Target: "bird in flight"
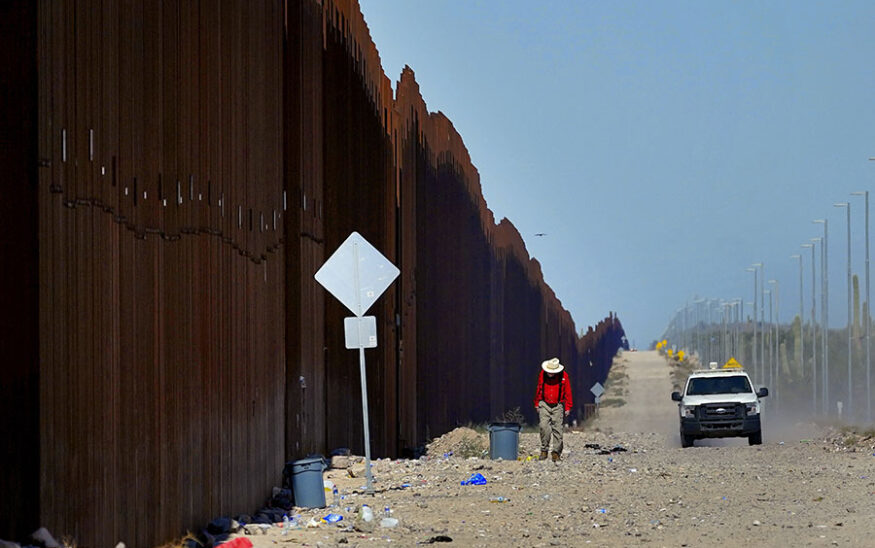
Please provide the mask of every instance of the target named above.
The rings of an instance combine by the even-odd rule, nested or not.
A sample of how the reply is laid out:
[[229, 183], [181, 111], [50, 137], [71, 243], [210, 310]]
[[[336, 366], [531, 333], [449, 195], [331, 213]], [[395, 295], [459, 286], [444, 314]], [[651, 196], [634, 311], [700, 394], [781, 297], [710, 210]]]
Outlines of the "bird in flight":
[[534, 235], [534, 236], [539, 237], [545, 236], [548, 234], [544, 233], [537, 233], [535, 234]]

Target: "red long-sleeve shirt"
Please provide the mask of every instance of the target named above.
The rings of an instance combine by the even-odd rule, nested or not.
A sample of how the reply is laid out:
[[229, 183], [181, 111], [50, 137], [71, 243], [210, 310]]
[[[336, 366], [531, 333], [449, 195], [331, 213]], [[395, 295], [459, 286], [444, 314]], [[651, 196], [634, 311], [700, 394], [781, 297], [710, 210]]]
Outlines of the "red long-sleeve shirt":
[[566, 412], [570, 411], [572, 407], [572, 392], [568, 375], [564, 370], [551, 378], [543, 371], [541, 370], [534, 399], [534, 406], [538, 407], [539, 403], [542, 399], [548, 403], [553, 404], [560, 402], [560, 397]]

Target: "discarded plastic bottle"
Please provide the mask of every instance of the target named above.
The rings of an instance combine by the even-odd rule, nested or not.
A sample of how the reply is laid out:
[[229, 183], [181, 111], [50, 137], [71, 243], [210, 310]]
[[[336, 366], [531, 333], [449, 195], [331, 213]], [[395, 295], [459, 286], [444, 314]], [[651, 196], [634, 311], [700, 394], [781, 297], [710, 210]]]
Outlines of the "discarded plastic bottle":
[[331, 506], [334, 507], [338, 507], [340, 502], [340, 498], [338, 490], [336, 486], [336, 484], [333, 488], [332, 495], [332, 502]]
[[399, 521], [398, 519], [389, 517], [385, 517], [380, 521], [380, 526], [384, 528], [393, 528], [397, 526]]
[[361, 509], [362, 519], [367, 522], [371, 522], [374, 518], [372, 509], [368, 505], [363, 504]]
[[489, 502], [498, 503], [504, 503], [509, 501], [510, 500], [502, 496], [497, 496], [499, 497], [492, 497]]
[[283, 514], [283, 520], [282, 531], [281, 535], [287, 535], [289, 530], [291, 529], [291, 522], [287, 514]]
[[391, 513], [390, 508], [389, 506], [385, 506], [384, 509], [384, 517], [387, 517], [385, 518], [391, 517]]

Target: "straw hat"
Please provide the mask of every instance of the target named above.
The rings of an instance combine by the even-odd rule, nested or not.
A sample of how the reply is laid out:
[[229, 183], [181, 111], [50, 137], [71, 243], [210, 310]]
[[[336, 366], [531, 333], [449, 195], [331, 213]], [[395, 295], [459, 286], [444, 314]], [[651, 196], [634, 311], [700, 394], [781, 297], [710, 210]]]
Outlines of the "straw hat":
[[558, 373], [564, 370], [564, 366], [560, 362], [558, 358], [554, 358], [542, 362], [541, 366], [544, 371], [548, 373]]

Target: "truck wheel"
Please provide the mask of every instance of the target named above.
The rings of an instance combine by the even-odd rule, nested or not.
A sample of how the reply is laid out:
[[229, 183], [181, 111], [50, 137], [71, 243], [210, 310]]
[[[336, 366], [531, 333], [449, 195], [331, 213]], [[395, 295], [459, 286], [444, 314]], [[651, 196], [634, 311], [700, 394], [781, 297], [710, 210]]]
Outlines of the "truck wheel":
[[681, 433], [680, 438], [681, 436], [681, 446], [684, 448], [692, 447], [693, 445], [694, 438], [691, 436]]
[[753, 446], [754, 445], [762, 445], [762, 436], [761, 431], [756, 431], [758, 432], [753, 433], [748, 436], [749, 445]]

